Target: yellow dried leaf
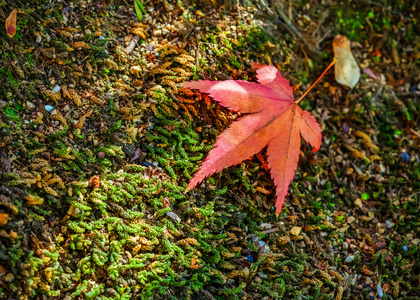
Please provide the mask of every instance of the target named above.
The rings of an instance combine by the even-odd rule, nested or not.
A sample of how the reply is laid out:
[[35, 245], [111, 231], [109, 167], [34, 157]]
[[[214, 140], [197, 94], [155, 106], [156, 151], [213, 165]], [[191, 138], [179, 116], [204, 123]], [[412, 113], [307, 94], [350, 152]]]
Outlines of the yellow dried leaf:
[[334, 55], [337, 60], [335, 64], [335, 78], [337, 82], [348, 87], [353, 88], [358, 82], [360, 78], [360, 69], [351, 51], [350, 45], [350, 41], [346, 37], [341, 35], [337, 35], [334, 39], [333, 43], [333, 47]]
[[18, 236], [17, 232], [16, 232], [12, 230], [11, 230], [9, 234], [9, 235], [11, 239], [15, 239], [19, 237]]
[[9, 220], [9, 215], [6, 213], [0, 213], [0, 226], [3, 226], [7, 224]]
[[302, 230], [302, 227], [293, 227], [290, 232], [291, 234], [295, 236], [299, 236]]
[[25, 198], [28, 202], [28, 205], [39, 205], [43, 204], [44, 200], [45, 199], [37, 196], [30, 195], [26, 195], [28, 196], [25, 196]]
[[68, 210], [67, 214], [73, 216], [75, 216], [76, 213], [75, 208], [73, 205], [71, 205]]
[[17, 9], [14, 9], [10, 14], [8, 18], [6, 20], [6, 24], [5, 22], [7, 34], [12, 39], [16, 32], [17, 11]]
[[0, 266], [0, 277], [4, 276], [7, 272], [7, 271], [1, 264]]
[[192, 258], [190, 266], [190, 268], [194, 269], [198, 269], [200, 267], [198, 263], [197, 265], [197, 260], [198, 262], [200, 261], [195, 258]]

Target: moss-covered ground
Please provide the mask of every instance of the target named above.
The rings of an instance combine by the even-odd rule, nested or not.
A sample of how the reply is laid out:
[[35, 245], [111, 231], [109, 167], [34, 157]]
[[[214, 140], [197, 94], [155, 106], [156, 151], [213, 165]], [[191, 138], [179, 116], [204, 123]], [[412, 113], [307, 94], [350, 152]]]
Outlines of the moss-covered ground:
[[[54, 0], [0, 0], [0, 20], [2, 24], [13, 9], [18, 8], [17, 34], [9, 39], [3, 25], [0, 35], [0, 299], [388, 299], [420, 299], [420, 73], [419, 7], [417, 1], [215, 1], [144, 1], [136, 15], [133, 1]], [[302, 106], [311, 112], [323, 126], [323, 145], [315, 155], [304, 142], [298, 169], [282, 212], [278, 218], [274, 212], [274, 190], [263, 151], [240, 165], [228, 168], [206, 180], [192, 191], [185, 193], [187, 183], [211, 149], [217, 137], [238, 115], [218, 105], [206, 95], [183, 88], [180, 84], [187, 80], [256, 79], [251, 61], [276, 65], [301, 95], [333, 58], [331, 43], [336, 34], [346, 35], [352, 42], [353, 52], [363, 71], [359, 84], [351, 91], [336, 83], [332, 72], [308, 95]]]

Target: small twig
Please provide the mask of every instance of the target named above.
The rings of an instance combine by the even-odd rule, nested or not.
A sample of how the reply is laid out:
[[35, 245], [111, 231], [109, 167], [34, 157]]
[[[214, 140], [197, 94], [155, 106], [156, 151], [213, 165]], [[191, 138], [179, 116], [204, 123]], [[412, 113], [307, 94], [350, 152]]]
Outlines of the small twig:
[[365, 2], [369, 4], [378, 6], [385, 10], [395, 14], [399, 14], [399, 12], [388, 8], [381, 4], [373, 1], [367, 0], [362, 0], [362, 2]]
[[[323, 13], [318, 21], [318, 23], [313, 33], [312, 32], [312, 37], [315, 37], [316, 34], [321, 27], [322, 24], [328, 16], [329, 14], [329, 12], [327, 11]], [[316, 43], [319, 44], [319, 43], [320, 42]], [[331, 31], [330, 29], [329, 31]]]
[[139, 36], [134, 36], [131, 41], [129, 45], [124, 49], [124, 51], [127, 55], [131, 53], [133, 51], [137, 44], [140, 38]]
[[418, 136], [420, 139], [420, 133], [411, 128], [410, 127], [410, 131], [414, 134]]
[[[283, 6], [279, 4], [276, 8], [276, 10], [280, 18], [278, 18], [275, 21], [276, 24], [285, 27], [293, 36], [297, 37], [298, 41], [307, 47], [307, 48], [310, 52], [311, 56], [320, 56], [320, 52], [318, 49], [314, 49], [314, 45], [312, 45], [309, 41], [308, 43], [308, 38], [303, 36], [303, 34], [293, 25], [291, 19], [293, 18], [286, 16], [286, 15], [283, 11]], [[290, 10], [289, 13], [291, 14]]]
[[[269, 229], [268, 229], [260, 232], [260, 234], [272, 233], [275, 232], [279, 231], [279, 228], [277, 227]], [[249, 239], [250, 238], [258, 236], [255, 234], [250, 234], [246, 236], [245, 239]], [[233, 244], [241, 240], [242, 239], [236, 239], [238, 240], [230, 241], [228, 242], [229, 246], [231, 244]]]
[[319, 48], [319, 44], [326, 38], [327, 38], [329, 34], [330, 34], [332, 30], [330, 29], [328, 29], [326, 33], [316, 42], [317, 46], [315, 47]]
[[[279, 228], [277, 227], [269, 229], [259, 232], [263, 234], [275, 232], [279, 231]], [[253, 234], [248, 235], [246, 238], [249, 238], [256, 235]]]

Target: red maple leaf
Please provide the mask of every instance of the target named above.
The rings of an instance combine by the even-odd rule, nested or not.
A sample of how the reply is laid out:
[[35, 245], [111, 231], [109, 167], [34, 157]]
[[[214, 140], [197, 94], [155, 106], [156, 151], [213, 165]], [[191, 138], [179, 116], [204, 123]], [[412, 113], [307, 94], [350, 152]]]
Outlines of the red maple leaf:
[[[276, 187], [276, 215], [280, 213], [288, 191], [288, 187], [293, 178], [297, 168], [301, 144], [301, 136], [317, 151], [321, 144], [321, 128], [313, 116], [299, 107], [298, 103], [309, 90], [298, 100], [294, 101], [293, 90], [288, 82], [275, 67], [266, 65], [254, 64], [257, 69], [257, 83], [240, 80], [215, 81], [205, 80], [184, 82], [184, 87], [199, 90], [203, 93], [207, 93], [222, 105], [232, 110], [246, 114], [238, 120], [232, 123], [230, 127], [221, 133], [205, 161], [189, 183], [187, 190], [191, 190], [206, 177], [220, 171], [226, 167], [238, 164], [260, 151], [267, 145], [268, 166]], [[335, 62], [334, 60], [313, 86]]]

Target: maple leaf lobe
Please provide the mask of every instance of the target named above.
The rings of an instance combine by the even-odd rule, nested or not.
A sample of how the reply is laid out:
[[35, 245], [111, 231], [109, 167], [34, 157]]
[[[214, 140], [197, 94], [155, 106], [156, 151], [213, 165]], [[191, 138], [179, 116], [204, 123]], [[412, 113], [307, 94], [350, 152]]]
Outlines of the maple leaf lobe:
[[281, 74], [278, 69], [273, 66], [270, 66], [261, 64], [253, 63], [253, 67], [256, 68], [257, 78], [259, 83], [268, 87], [272, 89], [277, 92], [280, 98], [284, 98], [291, 101], [294, 101], [293, 92], [293, 88], [290, 86], [289, 81], [284, 78]]

